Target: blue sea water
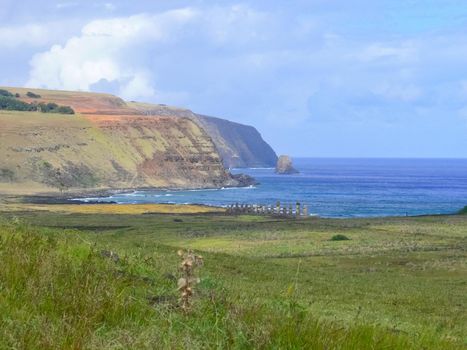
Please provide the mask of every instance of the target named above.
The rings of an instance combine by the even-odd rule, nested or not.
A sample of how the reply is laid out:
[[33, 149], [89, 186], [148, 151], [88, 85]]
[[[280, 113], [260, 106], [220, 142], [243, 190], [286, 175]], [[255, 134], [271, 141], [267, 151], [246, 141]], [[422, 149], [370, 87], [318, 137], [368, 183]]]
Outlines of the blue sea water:
[[103, 198], [89, 198], [86, 200], [113, 201], [119, 203], [194, 203], [221, 206], [237, 203], [254, 204], [275, 204], [278, 199], [285, 204], [298, 202], [308, 205], [310, 213], [317, 214], [324, 217], [361, 217], [436, 214], [453, 213], [467, 205], [467, 159], [350, 159], [296, 158], [293, 163], [300, 173], [296, 175], [275, 175], [273, 169], [234, 169], [232, 173], [245, 173], [254, 177], [261, 183], [257, 186], [245, 188], [228, 188], [215, 190], [167, 191], [137, 191], [132, 193], [118, 194]]

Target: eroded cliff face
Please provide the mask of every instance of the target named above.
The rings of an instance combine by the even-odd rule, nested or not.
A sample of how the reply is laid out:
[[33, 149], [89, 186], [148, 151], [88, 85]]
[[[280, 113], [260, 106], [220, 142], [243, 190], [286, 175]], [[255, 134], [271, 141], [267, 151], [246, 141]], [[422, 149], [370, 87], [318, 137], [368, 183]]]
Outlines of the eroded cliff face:
[[233, 122], [218, 118], [200, 115], [196, 115], [195, 118], [199, 122], [212, 138], [221, 157], [224, 165], [227, 168], [262, 167], [275, 167], [278, 157], [272, 148], [265, 142], [260, 134], [254, 127]]
[[188, 116], [175, 116], [170, 113], [156, 113], [152, 105], [132, 104], [110, 95], [86, 93], [7, 88], [12, 93], [19, 93], [23, 101], [32, 101], [24, 96], [28, 90], [41, 96], [40, 101], [72, 106], [76, 115], [68, 115], [27, 112], [0, 111], [0, 192], [18, 192], [31, 193], [81, 189], [119, 189], [153, 187], [172, 188], [204, 188], [240, 185], [225, 169], [212, 139], [201, 126]]
[[206, 131], [212, 139], [221, 157], [223, 163], [226, 168], [267, 167], [274, 167], [278, 159], [277, 155], [270, 145], [264, 141], [261, 135], [254, 127], [233, 122], [223, 119], [198, 114], [186, 109], [162, 105], [156, 105], [137, 103], [129, 103], [131, 107], [141, 112], [150, 115], [156, 115], [184, 117], [192, 119]]

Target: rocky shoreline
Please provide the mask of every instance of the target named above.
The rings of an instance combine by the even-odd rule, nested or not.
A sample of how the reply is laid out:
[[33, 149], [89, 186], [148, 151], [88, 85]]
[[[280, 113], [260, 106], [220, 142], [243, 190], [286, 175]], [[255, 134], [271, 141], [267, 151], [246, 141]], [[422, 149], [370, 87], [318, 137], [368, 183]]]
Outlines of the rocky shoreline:
[[[238, 183], [235, 185], [233, 184], [220, 187], [188, 187], [184, 188], [168, 187], [142, 187], [113, 189], [109, 188], [99, 189], [87, 189], [66, 191], [62, 193], [56, 192], [46, 192], [28, 195], [12, 195], [4, 196], [3, 200], [7, 202], [17, 202], [33, 204], [100, 204], [103, 202], [97, 201], [88, 201], [84, 202], [83, 199], [90, 197], [106, 197], [117, 194], [130, 193], [137, 191], [174, 191], [191, 190], [214, 189], [242, 187], [246, 187], [260, 184], [252, 177], [245, 174], [236, 174], [231, 177]], [[105, 202], [108, 204], [116, 204], [116, 202]]]

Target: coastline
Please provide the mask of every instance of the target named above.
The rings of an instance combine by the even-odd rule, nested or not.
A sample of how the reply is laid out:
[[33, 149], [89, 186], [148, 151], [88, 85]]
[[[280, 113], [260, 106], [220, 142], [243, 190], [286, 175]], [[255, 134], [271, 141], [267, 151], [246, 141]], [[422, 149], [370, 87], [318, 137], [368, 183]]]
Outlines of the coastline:
[[[96, 200], [84, 201], [83, 199], [88, 197], [75, 197], [70, 194], [66, 196], [54, 196], [48, 193], [47, 195], [19, 196], [0, 197], [0, 212], [29, 211], [63, 211], [76, 214], [80, 213], [95, 214], [111, 213], [114, 214], [178, 214], [201, 214], [226, 213], [226, 205], [212, 205], [201, 203], [169, 203], [165, 202], [159, 203], [118, 203], [114, 201], [103, 202]], [[343, 216], [322, 216], [311, 213], [306, 219], [343, 220], [376, 220], [414, 218], [441, 217], [462, 216], [467, 215], [467, 205], [450, 213], [432, 213], [409, 215], [365, 215]], [[107, 197], [110, 195], [120, 193], [131, 193], [137, 191], [144, 191], [141, 189], [127, 189], [123, 190], [92, 192], [93, 195], [100, 194], [94, 197]], [[157, 191], [182, 191], [185, 189], [159, 189], [158, 187]], [[264, 217], [274, 217], [273, 215], [265, 214]], [[202, 189], [186, 189], [189, 190], [204, 190]], [[75, 209], [79, 207], [84, 209]], [[247, 213], [243, 215], [252, 215]]]
[[234, 174], [240, 172], [253, 176], [260, 182], [262, 186], [207, 186], [145, 187], [131, 186], [125, 187], [72, 188], [62, 193], [52, 188], [34, 187], [30, 184], [13, 185], [1, 184], [0, 189], [0, 202], [48, 204], [74, 204], [117, 203], [121, 204], [140, 203], [187, 204], [199, 204], [222, 208], [233, 204], [268, 205], [275, 205], [278, 200], [284, 205], [288, 206], [297, 202], [307, 206], [311, 214], [316, 214], [323, 218], [332, 218], [417, 217], [439, 215], [454, 215], [466, 205], [467, 186], [464, 180], [467, 163], [448, 161], [449, 165], [428, 162], [407, 168], [407, 162], [400, 163], [397, 161], [383, 162], [347, 160], [343, 163], [326, 159], [298, 162], [301, 176], [276, 176], [270, 168], [255, 169], [247, 168], [239, 168], [231, 169]]
[[219, 187], [146, 187], [124, 188], [117, 189], [113, 188], [73, 189], [65, 192], [53, 191], [38, 191], [24, 192], [11, 190], [7, 192], [0, 190], [0, 201], [15, 202], [51, 204], [91, 204], [80, 200], [91, 197], [103, 198], [118, 194], [125, 194], [140, 191], [159, 191], [163, 192], [174, 191], [192, 191], [215, 190], [219, 190], [227, 188], [245, 188], [251, 186], [251, 184], [240, 185], [227, 185]]

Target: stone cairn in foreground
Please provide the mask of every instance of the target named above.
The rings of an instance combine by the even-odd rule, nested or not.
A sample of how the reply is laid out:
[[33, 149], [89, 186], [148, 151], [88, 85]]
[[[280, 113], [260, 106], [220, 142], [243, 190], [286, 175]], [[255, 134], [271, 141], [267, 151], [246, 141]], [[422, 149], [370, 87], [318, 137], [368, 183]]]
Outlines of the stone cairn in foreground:
[[292, 204], [286, 205], [281, 205], [280, 201], [277, 201], [275, 205], [260, 205], [256, 204], [252, 205], [235, 203], [227, 207], [227, 214], [234, 215], [242, 214], [261, 215], [265, 215], [282, 217], [297, 218], [305, 218], [309, 217], [308, 209], [307, 205], [301, 205], [299, 201], [295, 204], [295, 208]]

